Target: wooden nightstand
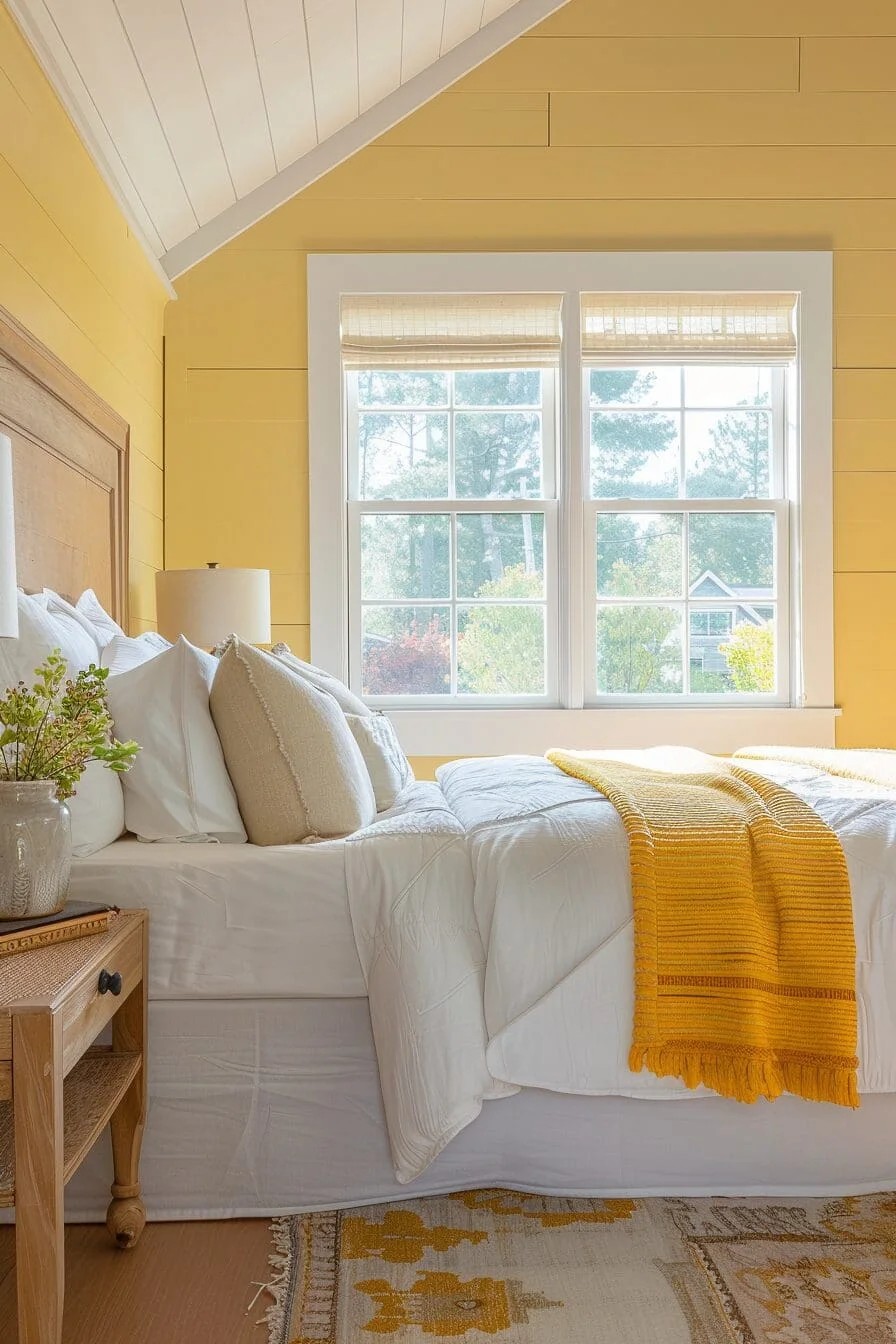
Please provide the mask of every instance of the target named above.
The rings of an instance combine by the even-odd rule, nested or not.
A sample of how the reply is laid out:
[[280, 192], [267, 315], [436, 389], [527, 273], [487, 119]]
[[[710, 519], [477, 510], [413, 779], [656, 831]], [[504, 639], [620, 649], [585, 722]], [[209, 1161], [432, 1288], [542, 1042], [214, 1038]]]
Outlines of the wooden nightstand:
[[[147, 918], [144, 911], [125, 911], [116, 916], [108, 930], [89, 937], [0, 958], [0, 1206], [15, 1205], [19, 1344], [58, 1344], [61, 1339], [64, 1277], [63, 1240], [63, 1189], [107, 1124], [111, 1124], [114, 1178], [106, 1223], [117, 1244], [125, 1249], [136, 1242], [146, 1221], [137, 1171], [146, 1109]], [[98, 1034], [112, 1022], [112, 1048], [94, 1047]]]

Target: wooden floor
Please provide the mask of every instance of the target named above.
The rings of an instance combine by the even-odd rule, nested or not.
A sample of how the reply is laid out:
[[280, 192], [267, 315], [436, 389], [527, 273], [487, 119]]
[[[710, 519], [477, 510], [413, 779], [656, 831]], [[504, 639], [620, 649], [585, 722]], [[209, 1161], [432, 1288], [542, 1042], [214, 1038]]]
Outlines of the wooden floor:
[[[98, 1344], [99, 1340], [132, 1344], [267, 1344], [267, 1329], [257, 1324], [271, 1298], [263, 1293], [247, 1316], [247, 1308], [257, 1289], [251, 1282], [266, 1282], [272, 1277], [266, 1261], [272, 1247], [268, 1219], [149, 1224], [134, 1251], [117, 1251], [103, 1226], [70, 1226], [66, 1233], [66, 1287], [63, 1344]], [[0, 1342], [17, 1344], [14, 1244], [12, 1227], [1, 1227], [0, 1232]]]

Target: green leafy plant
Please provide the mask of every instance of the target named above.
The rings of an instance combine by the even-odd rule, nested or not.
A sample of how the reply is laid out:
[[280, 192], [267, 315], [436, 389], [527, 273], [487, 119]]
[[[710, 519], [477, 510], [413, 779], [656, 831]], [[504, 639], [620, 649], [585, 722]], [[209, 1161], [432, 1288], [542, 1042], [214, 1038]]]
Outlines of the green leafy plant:
[[60, 802], [72, 795], [88, 763], [101, 760], [108, 768], [119, 773], [128, 771], [140, 749], [136, 741], [119, 742], [112, 735], [112, 721], [107, 708], [105, 684], [109, 669], [93, 667], [80, 671], [74, 679], [66, 679], [66, 662], [57, 648], [35, 671], [36, 681], [30, 690], [23, 681], [10, 688], [0, 700], [0, 781], [54, 781]]
[[773, 622], [760, 626], [741, 624], [736, 627], [729, 642], [720, 646], [720, 652], [726, 657], [735, 690], [739, 692], [772, 692], [775, 688], [775, 655]]

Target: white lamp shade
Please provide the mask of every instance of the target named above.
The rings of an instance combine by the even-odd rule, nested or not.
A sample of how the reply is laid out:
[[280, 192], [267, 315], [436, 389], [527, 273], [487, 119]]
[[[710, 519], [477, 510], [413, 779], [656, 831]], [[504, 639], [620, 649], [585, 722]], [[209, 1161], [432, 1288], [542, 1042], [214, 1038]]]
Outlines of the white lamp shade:
[[16, 561], [11, 440], [7, 435], [0, 433], [0, 637], [18, 637], [18, 616], [16, 582]]
[[209, 568], [161, 571], [156, 573], [157, 620], [159, 632], [173, 642], [181, 635], [200, 648], [210, 649], [233, 632], [247, 643], [262, 644], [271, 643], [270, 604], [270, 574], [268, 570], [237, 568]]

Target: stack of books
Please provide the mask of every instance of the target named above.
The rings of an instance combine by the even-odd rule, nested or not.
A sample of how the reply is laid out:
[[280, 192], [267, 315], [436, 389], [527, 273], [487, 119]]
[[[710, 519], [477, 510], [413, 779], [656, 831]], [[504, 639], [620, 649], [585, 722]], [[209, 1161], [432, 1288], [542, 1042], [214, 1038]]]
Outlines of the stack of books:
[[55, 915], [18, 919], [0, 919], [0, 957], [99, 933], [107, 929], [118, 911], [117, 907], [81, 901], [70, 901]]

